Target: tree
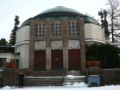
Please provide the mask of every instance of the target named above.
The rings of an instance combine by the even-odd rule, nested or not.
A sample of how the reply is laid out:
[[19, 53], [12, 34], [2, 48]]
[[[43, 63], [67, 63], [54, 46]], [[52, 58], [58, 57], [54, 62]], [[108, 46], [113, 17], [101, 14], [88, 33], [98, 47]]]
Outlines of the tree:
[[92, 44], [94, 45], [87, 46], [86, 51], [86, 57], [87, 61], [92, 60], [96, 60], [100, 61], [101, 65], [101, 67], [106, 68], [120, 68], [120, 55], [119, 57], [120, 52], [120, 48], [114, 46], [109, 44], [103, 44], [97, 45], [99, 44]]
[[7, 46], [8, 44], [8, 43], [5, 38], [1, 38], [0, 41], [0, 46]]
[[10, 38], [9, 45], [14, 45], [16, 40], [15, 37], [16, 39], [16, 29], [13, 29], [10, 35]]
[[9, 44], [11, 45], [15, 45], [16, 37], [16, 31], [18, 28], [19, 22], [20, 24], [19, 17], [20, 16], [15, 16], [14, 22], [15, 20], [14, 28], [11, 33], [10, 38]]
[[120, 38], [120, 34], [119, 36], [118, 33], [116, 35], [115, 31], [120, 30], [120, 21], [119, 23], [120, 17], [120, 4], [119, 0], [108, 0], [107, 6], [108, 5], [109, 6], [108, 13], [110, 21], [109, 23], [111, 35], [112, 35], [112, 42], [115, 42], [116, 39], [118, 42], [117, 38]]
[[107, 15], [107, 11], [105, 10], [101, 11], [99, 11], [98, 14], [101, 18], [101, 26], [103, 30], [104, 28], [105, 32], [105, 37], [107, 41], [109, 37], [110, 32], [109, 34], [108, 27]]

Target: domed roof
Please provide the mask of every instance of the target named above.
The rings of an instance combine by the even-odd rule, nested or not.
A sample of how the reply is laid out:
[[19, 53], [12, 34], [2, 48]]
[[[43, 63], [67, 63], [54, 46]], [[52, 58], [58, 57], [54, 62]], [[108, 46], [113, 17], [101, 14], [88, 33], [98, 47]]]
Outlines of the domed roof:
[[43, 13], [58, 12], [67, 12], [80, 13], [75, 10], [68, 8], [67, 8], [63, 6], [58, 6], [54, 8], [52, 8], [42, 12]]
[[84, 16], [84, 15], [75, 10], [68, 8], [67, 8], [63, 6], [57, 6], [57, 7], [46, 10], [34, 17], [35, 18], [39, 18], [52, 17], [56, 17], [67, 16], [71, 17], [70, 16], [74, 17], [72, 16]]
[[46, 10], [39, 14], [34, 17], [27, 20], [22, 24], [22, 26], [27, 25], [29, 25], [30, 20], [32, 19], [45, 18], [49, 18], [54, 17], [52, 18], [66, 17], [83, 17], [85, 22], [86, 23], [90, 23], [99, 24], [94, 18], [87, 16], [78, 12], [78, 11], [68, 8], [67, 8], [63, 6], [57, 6], [57, 7]]

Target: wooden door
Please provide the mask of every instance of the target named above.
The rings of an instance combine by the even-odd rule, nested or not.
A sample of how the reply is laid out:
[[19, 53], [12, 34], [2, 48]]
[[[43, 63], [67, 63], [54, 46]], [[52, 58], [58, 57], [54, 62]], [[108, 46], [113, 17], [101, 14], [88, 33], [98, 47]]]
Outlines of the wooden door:
[[46, 70], [46, 57], [45, 50], [38, 50], [36, 51], [35, 52], [35, 65], [34, 63], [35, 67], [34, 65], [35, 69], [36, 70]]
[[63, 68], [63, 51], [61, 50], [52, 50], [51, 56], [52, 64], [52, 70], [62, 70]]
[[69, 57], [68, 55], [69, 59], [69, 70], [79, 70], [80, 68], [80, 50], [78, 49], [71, 49], [73, 50], [69, 50], [69, 55], [68, 53]]

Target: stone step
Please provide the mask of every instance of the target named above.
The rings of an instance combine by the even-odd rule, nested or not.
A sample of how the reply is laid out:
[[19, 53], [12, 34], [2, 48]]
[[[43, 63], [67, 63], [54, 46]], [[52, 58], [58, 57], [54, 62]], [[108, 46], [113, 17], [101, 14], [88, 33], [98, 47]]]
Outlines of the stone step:
[[64, 77], [64, 80], [63, 85], [71, 84], [71, 85], [75, 83], [76, 82], [80, 83], [81, 82], [85, 82], [85, 76], [81, 75], [80, 71], [67, 71]]
[[57, 76], [59, 77], [55, 76], [57, 77], [50, 77], [52, 76], [48, 77], [49, 76], [45, 77], [40, 77], [42, 76], [38, 77], [33, 76], [35, 77], [30, 76], [32, 77], [25, 77], [25, 86], [62, 86], [63, 82], [63, 77], [61, 76]]
[[64, 76], [65, 72], [63, 71], [33, 71], [35, 72], [31, 72], [30, 75], [33, 76]]
[[67, 70], [66, 75], [70, 75], [79, 76], [81, 74], [80, 71], [68, 71]]

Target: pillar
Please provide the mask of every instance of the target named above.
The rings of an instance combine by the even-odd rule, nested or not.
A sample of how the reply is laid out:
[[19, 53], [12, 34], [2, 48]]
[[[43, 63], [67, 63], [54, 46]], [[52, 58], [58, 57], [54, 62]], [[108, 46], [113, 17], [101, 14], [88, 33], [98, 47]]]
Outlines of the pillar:
[[69, 35], [68, 28], [68, 24], [67, 20], [63, 20], [62, 22], [63, 26], [63, 66], [64, 70], [68, 70], [69, 67], [68, 62], [68, 39]]
[[80, 18], [78, 22], [79, 26], [80, 34], [80, 52], [81, 56], [80, 54], [81, 58], [81, 71], [84, 72], [86, 71], [86, 57], [85, 50], [86, 52], [85, 47], [85, 39], [84, 26], [84, 22], [83, 18]]
[[47, 71], [51, 70], [51, 43], [52, 31], [50, 27], [51, 27], [50, 24], [50, 20], [47, 20], [46, 22], [47, 26], [46, 33], [46, 70], [49, 70]]

